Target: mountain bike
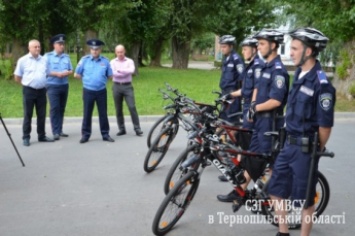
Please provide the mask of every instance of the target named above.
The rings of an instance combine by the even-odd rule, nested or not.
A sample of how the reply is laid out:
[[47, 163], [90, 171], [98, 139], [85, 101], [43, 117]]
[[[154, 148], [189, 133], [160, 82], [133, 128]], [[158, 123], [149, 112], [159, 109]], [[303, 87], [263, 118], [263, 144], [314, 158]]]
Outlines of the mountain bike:
[[[182, 216], [193, 199], [197, 191], [204, 168], [212, 163], [227, 179], [230, 182], [240, 198], [233, 202], [232, 208], [234, 212], [239, 210], [239, 208], [249, 202], [257, 202], [262, 209], [261, 213], [270, 218], [273, 214], [273, 210], [270, 204], [265, 188], [260, 188], [258, 183], [250, 190], [244, 190], [239, 186], [245, 182], [243, 163], [238, 161], [237, 156], [241, 154], [250, 158], [257, 158], [265, 160], [265, 167], [272, 162], [272, 155], [268, 154], [255, 153], [242, 150], [227, 142], [221, 143], [217, 135], [206, 134], [200, 136], [204, 138], [203, 146], [200, 150], [200, 154], [196, 158], [196, 154], [192, 155], [193, 160], [187, 159], [181, 164], [180, 170], [182, 174], [180, 178], [166, 196], [157, 211], [152, 224], [152, 230], [155, 235], [163, 235], [169, 232]], [[322, 188], [322, 200], [317, 202], [316, 208], [317, 212], [316, 215], [319, 215], [325, 208], [329, 198], [329, 189]], [[229, 155], [234, 165], [227, 164], [222, 161], [221, 155], [223, 152], [224, 156]], [[335, 154], [328, 152], [320, 152], [316, 155], [323, 156], [328, 156], [332, 157]], [[290, 228], [296, 228], [300, 227], [300, 222], [294, 222], [294, 225], [290, 224]], [[319, 180], [319, 176], [318, 183], [327, 183], [326, 178]], [[277, 220], [271, 222], [274, 225], [278, 225]], [[271, 136], [276, 134], [272, 133], [266, 135]]]

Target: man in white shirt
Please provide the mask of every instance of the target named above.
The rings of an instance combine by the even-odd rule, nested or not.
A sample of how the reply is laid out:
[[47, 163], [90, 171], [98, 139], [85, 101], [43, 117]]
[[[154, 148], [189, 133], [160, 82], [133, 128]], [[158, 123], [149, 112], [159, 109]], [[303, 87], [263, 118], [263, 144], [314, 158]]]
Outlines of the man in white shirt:
[[45, 131], [45, 127], [46, 105], [47, 101], [46, 96], [46, 60], [40, 54], [41, 48], [39, 40], [31, 40], [28, 45], [29, 53], [22, 57], [18, 60], [14, 74], [15, 78], [15, 81], [21, 83], [23, 87], [23, 106], [24, 110], [23, 133], [23, 146], [30, 146], [31, 121], [32, 119], [34, 106], [36, 108], [38, 141], [41, 142], [53, 142], [54, 140], [47, 137]]

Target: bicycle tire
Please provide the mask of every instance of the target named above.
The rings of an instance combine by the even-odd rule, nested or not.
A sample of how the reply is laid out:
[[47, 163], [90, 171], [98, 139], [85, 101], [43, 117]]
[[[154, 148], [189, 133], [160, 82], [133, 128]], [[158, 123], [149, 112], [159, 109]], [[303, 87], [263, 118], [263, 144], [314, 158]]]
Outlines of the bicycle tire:
[[[156, 168], [162, 160], [168, 150], [169, 146], [171, 142], [170, 139], [171, 131], [171, 127], [166, 128], [160, 132], [160, 134], [153, 142], [147, 153], [145, 158], [143, 167], [145, 172], [149, 173], [156, 169]], [[163, 140], [163, 144], [159, 145], [162, 140]], [[156, 158], [152, 158], [156, 156], [158, 156]]]
[[[164, 122], [165, 118], [166, 120], [169, 115], [169, 114], [160, 118], [154, 123], [149, 132], [147, 138], [147, 144], [148, 148], [150, 148], [152, 143], [155, 139], [154, 135], [157, 131], [158, 135], [163, 129], [167, 127], [166, 125], [168, 121], [175, 120], [177, 121], [173, 122], [175, 124], [174, 129], [174, 139], [178, 132], [179, 126], [178, 120], [177, 118], [176, 120], [174, 116], [171, 116], [171, 118]], [[159, 126], [161, 126], [160, 128], [159, 130]]]
[[[194, 152], [190, 154], [197, 155], [201, 154], [199, 153], [201, 152], [197, 153], [194, 151], [201, 145], [195, 144], [194, 145], [187, 147], [179, 156], [172, 165], [166, 177], [164, 184], [164, 193], [168, 195], [169, 192], [175, 185], [178, 181], [180, 179], [187, 173], [189, 169], [183, 170], [185, 171], [179, 170], [179, 168], [184, 161], [189, 157], [189, 152]], [[196, 170], [200, 167], [200, 162], [196, 163], [192, 166], [192, 170]]]
[[[166, 196], [162, 202], [155, 215], [152, 226], [152, 230], [154, 234], [159, 236], [164, 235], [170, 231], [183, 215], [190, 203], [193, 199], [197, 191], [199, 185], [199, 181], [198, 174], [194, 171], [190, 171], [180, 179], [173, 189]], [[167, 209], [167, 213], [172, 213], [172, 219], [168, 221], [164, 219], [161, 221], [162, 218]], [[175, 205], [176, 207], [177, 205], [176, 212], [172, 212]], [[181, 204], [177, 198], [181, 195]], [[185, 190], [186, 187], [190, 187], [191, 189]], [[170, 204], [172, 207], [170, 210]]]
[[[330, 190], [328, 182], [324, 175], [319, 171], [318, 170], [318, 175], [316, 189], [315, 203], [316, 207], [315, 212], [315, 217], [318, 217], [323, 213], [327, 206], [329, 201], [330, 195]], [[268, 222], [277, 227], [279, 226], [279, 225], [274, 216], [272, 213], [273, 211], [268, 208], [270, 207], [266, 204], [262, 205], [262, 212], [267, 218]], [[301, 226], [301, 222], [296, 222], [298, 223], [290, 224], [288, 225], [289, 229], [293, 230], [294, 229], [299, 229]], [[318, 188], [319, 186], [319, 190], [318, 192]]]

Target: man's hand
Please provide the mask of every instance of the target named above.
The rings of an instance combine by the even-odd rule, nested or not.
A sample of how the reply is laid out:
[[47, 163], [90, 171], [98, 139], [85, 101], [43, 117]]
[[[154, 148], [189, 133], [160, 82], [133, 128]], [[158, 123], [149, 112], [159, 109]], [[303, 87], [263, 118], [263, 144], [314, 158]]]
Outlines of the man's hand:
[[230, 93], [229, 94], [223, 95], [220, 99], [223, 101], [230, 100], [234, 98]]

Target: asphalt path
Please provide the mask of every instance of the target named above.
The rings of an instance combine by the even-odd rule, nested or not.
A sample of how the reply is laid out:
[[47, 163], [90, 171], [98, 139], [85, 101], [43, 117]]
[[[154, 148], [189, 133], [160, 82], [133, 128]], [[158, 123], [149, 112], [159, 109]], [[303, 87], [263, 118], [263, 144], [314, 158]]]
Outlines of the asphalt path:
[[[143, 137], [136, 137], [131, 123], [127, 124], [127, 135], [116, 137], [117, 127], [114, 121], [110, 118], [111, 136], [117, 141], [113, 143], [102, 142], [98, 126], [98, 119], [94, 117], [93, 134], [89, 142], [85, 144], [79, 144], [80, 136], [80, 119], [66, 121], [64, 129], [71, 136], [52, 143], [38, 143], [34, 124], [30, 147], [23, 147], [21, 137], [21, 121], [4, 120], [26, 165], [22, 167], [6, 133], [0, 123], [0, 236], [9, 236], [96, 235], [131, 235], [135, 236], [152, 235], [151, 225], [156, 211], [164, 197], [163, 183], [170, 166], [186, 145], [186, 133], [181, 130], [171, 146], [165, 158], [158, 169], [147, 175], [143, 170], [143, 162], [147, 151], [146, 136], [154, 119], [147, 119], [142, 122]], [[227, 183], [220, 183], [217, 179], [218, 171], [212, 166], [205, 169], [197, 194], [183, 217], [169, 235], [203, 235], [207, 236], [222, 235], [276, 235], [277, 229], [273, 225], [247, 222], [252, 214], [243, 208], [238, 213], [233, 213], [230, 204], [217, 202], [216, 194], [230, 192], [231, 186]], [[320, 169], [326, 176], [331, 188], [331, 196], [329, 204], [324, 214], [328, 216], [337, 215], [342, 216], [340, 224], [323, 223], [315, 225], [312, 235], [352, 235], [355, 230], [354, 204], [355, 192], [354, 176], [355, 164], [354, 152], [355, 148], [355, 118], [337, 118], [328, 147], [337, 154], [334, 159], [325, 158], [320, 161]], [[244, 217], [242, 222], [236, 223], [230, 222], [237, 217]], [[295, 230], [290, 235], [299, 235], [299, 231]], [[49, 126], [47, 121], [47, 132], [49, 132]]]

